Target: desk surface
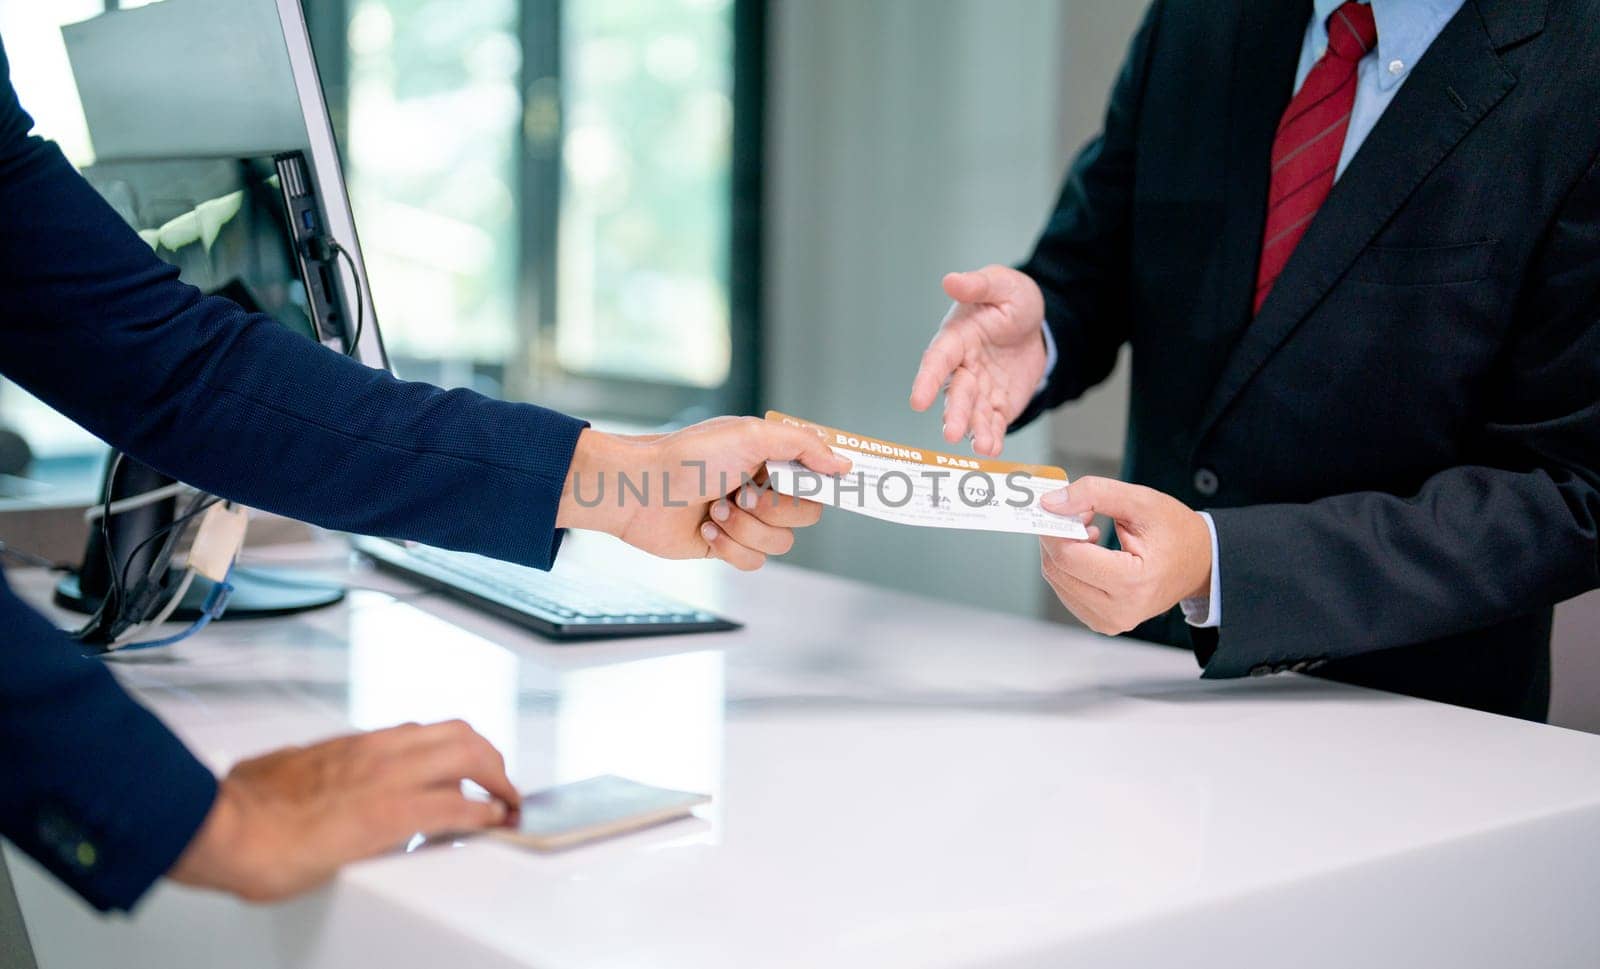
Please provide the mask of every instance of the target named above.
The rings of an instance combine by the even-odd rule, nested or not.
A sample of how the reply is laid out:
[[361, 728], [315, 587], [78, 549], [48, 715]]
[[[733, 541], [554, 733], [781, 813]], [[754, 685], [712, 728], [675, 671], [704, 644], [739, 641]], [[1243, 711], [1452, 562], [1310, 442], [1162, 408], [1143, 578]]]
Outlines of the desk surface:
[[[703, 817], [563, 854], [539, 855], [483, 839], [426, 847], [352, 867], [329, 889], [293, 904], [263, 910], [164, 886], [129, 926], [91, 922], [32, 871], [17, 876], [41, 966], [76, 964], [104, 945], [172, 966], [189, 961], [195, 917], [255, 939], [247, 965], [418, 964], [568, 966], [982, 966], [1056, 964], [1068, 954], [1110, 966], [1178, 956], [1184, 964], [1281, 965], [1291, 944], [1296, 965], [1349, 964], [1350, 945], [1370, 945], [1378, 964], [1434, 930], [1463, 940], [1457, 963], [1564, 965], [1600, 953], [1592, 916], [1600, 891], [1600, 738], [1294, 676], [1202, 683], [1190, 654], [902, 595], [780, 565], [746, 576], [711, 563], [663, 565], [586, 535], [562, 559], [630, 574], [746, 622], [737, 634], [559, 647], [388, 578], [358, 570], [356, 581], [399, 593], [358, 590], [346, 606], [283, 620], [222, 624], [165, 655], [115, 663], [118, 674], [219, 772], [243, 756], [352, 729], [463, 716], [499, 746], [525, 790], [608, 772], [715, 795]], [[1504, 918], [1550, 949], [1502, 940], [1485, 920]], [[337, 555], [329, 546], [284, 555]]]

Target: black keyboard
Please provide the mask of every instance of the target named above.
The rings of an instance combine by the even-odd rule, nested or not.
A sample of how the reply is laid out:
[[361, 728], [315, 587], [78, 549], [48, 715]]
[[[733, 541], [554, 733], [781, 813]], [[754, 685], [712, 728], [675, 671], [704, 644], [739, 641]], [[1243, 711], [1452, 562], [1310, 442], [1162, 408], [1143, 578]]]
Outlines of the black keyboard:
[[476, 555], [414, 544], [404, 545], [386, 540], [360, 537], [353, 539], [353, 547], [373, 560], [380, 569], [398, 574], [554, 640], [575, 640], [721, 631], [740, 629], [740, 624], [641, 588], [592, 574], [575, 574], [565, 568], [561, 576]]

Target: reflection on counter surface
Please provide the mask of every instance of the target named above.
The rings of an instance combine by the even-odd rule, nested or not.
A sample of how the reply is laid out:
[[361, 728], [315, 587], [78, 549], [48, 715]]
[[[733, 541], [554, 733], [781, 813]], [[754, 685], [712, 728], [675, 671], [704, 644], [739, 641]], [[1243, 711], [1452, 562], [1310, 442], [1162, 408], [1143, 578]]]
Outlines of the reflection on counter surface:
[[348, 718], [353, 728], [372, 729], [409, 721], [428, 722], [457, 718], [466, 720], [514, 765], [513, 777], [527, 791], [611, 773], [658, 786], [711, 793], [720, 794], [723, 738], [724, 657], [721, 651], [701, 649], [565, 669], [549, 667], [403, 603], [355, 609], [349, 619]]

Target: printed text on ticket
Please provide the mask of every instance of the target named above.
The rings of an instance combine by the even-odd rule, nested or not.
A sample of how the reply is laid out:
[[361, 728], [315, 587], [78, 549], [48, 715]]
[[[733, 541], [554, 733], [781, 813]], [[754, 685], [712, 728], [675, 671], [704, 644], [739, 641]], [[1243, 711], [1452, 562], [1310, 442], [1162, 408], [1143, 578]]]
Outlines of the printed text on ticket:
[[820, 475], [795, 462], [767, 462], [767, 469], [773, 490], [888, 521], [919, 526], [1021, 533], [1083, 539], [1088, 535], [1080, 521], [1050, 514], [1038, 502], [1044, 494], [1066, 487], [1069, 478], [1061, 468], [998, 461], [941, 453], [857, 435], [769, 410], [765, 419], [813, 430], [837, 453], [853, 461], [852, 471], [837, 477]]

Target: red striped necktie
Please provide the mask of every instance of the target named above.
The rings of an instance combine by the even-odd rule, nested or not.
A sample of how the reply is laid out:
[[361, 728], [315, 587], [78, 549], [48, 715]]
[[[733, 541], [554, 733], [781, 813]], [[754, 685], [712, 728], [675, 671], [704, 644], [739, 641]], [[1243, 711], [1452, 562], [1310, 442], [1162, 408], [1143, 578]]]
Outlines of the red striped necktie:
[[1273, 143], [1271, 185], [1254, 301], [1254, 311], [1258, 314], [1273, 286], [1332, 189], [1355, 99], [1358, 63], [1377, 43], [1377, 28], [1370, 5], [1347, 1], [1328, 18], [1328, 49], [1310, 72], [1283, 115]]

